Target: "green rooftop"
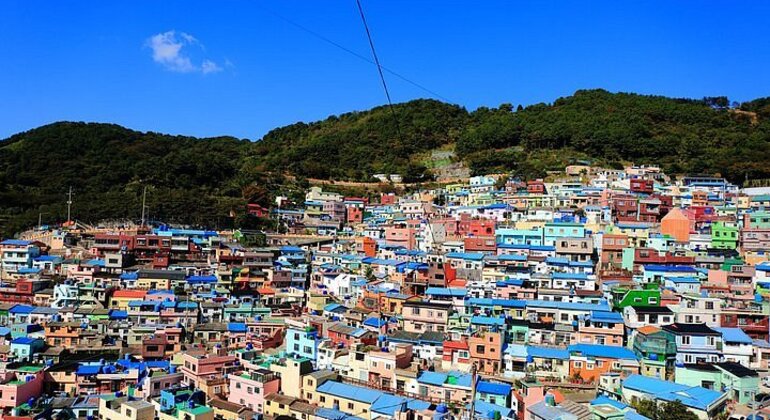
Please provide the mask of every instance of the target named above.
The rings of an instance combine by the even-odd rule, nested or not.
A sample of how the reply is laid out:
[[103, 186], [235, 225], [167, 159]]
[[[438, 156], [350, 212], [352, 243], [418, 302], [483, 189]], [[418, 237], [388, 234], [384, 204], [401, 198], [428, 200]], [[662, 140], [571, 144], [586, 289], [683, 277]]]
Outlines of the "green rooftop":
[[176, 406], [179, 411], [189, 413], [195, 415], [200, 415], [208, 413], [212, 411], [210, 407], [203, 405], [197, 405], [192, 408], [187, 407], [186, 403], [181, 403]]

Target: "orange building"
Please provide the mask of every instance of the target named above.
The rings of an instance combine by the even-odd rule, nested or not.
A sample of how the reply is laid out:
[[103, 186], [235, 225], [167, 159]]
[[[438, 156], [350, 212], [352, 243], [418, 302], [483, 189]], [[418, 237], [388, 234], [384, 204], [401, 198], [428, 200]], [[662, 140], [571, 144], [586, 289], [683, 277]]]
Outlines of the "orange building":
[[585, 382], [594, 382], [598, 379], [600, 375], [611, 372], [615, 372], [620, 373], [624, 376], [639, 373], [639, 363], [635, 354], [630, 350], [621, 346], [611, 346], [588, 344], [580, 344], [567, 347], [570, 354], [569, 369], [570, 377], [576, 377], [581, 379]]
[[678, 242], [688, 242], [690, 238], [691, 226], [691, 222], [681, 209], [676, 207], [671, 209], [668, 213], [662, 220], [660, 229], [662, 234], [672, 236]]
[[502, 367], [502, 351], [503, 343], [502, 333], [498, 332], [486, 331], [468, 338], [468, 346], [470, 354], [471, 362], [475, 363], [479, 372], [485, 374], [498, 374]]
[[363, 255], [367, 257], [375, 257], [377, 249], [376, 241], [369, 237], [357, 237], [355, 240], [355, 250], [358, 255]]

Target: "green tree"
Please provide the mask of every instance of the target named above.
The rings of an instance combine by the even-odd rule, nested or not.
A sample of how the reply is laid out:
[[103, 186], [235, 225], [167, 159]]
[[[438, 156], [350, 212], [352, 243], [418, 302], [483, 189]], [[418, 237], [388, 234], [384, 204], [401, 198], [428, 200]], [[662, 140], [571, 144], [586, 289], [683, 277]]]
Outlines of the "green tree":
[[671, 402], [667, 402], [659, 405], [656, 401], [652, 400], [643, 399], [632, 403], [632, 407], [640, 414], [654, 420], [698, 420], [698, 416], [687, 408], [679, 399]]

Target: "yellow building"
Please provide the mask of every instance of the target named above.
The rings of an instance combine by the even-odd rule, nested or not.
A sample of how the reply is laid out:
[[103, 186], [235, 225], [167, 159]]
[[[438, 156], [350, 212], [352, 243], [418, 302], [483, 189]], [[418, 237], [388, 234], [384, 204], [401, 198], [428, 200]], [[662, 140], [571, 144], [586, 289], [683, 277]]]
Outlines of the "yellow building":
[[371, 389], [346, 384], [331, 380], [325, 380], [322, 382], [316, 383], [311, 386], [305, 381], [302, 386], [308, 386], [306, 393], [307, 398], [310, 403], [324, 408], [337, 409], [346, 413], [354, 414], [359, 417], [368, 418], [372, 405], [382, 394]]
[[298, 398], [302, 398], [301, 394], [303, 390], [302, 384], [303, 376], [311, 373], [313, 370], [312, 362], [306, 358], [300, 358], [288, 357], [278, 362], [272, 363], [269, 369], [278, 374], [281, 379], [280, 387], [282, 393], [287, 396]]
[[265, 396], [264, 409], [264, 415], [275, 417], [282, 415], [287, 416], [291, 416], [291, 406], [297, 399], [289, 396], [273, 393]]
[[117, 397], [113, 394], [108, 394], [100, 397], [99, 404], [99, 418], [102, 420], [154, 420], [156, 416], [156, 411], [153, 405], [143, 400], [135, 400], [129, 401], [127, 396]]
[[109, 308], [114, 309], [126, 311], [128, 310], [128, 306], [131, 301], [143, 300], [148, 292], [145, 290], [117, 290], [112, 295], [109, 300]]

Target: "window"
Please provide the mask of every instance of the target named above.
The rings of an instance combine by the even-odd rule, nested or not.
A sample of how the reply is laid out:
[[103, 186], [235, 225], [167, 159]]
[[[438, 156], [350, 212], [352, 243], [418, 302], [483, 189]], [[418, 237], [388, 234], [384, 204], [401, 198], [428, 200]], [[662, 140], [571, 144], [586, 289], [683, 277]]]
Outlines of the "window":
[[353, 410], [354, 408], [354, 404], [352, 403], [348, 403], [348, 409]]
[[575, 361], [574, 363], [574, 367], [577, 368], [582, 368], [582, 361]]
[[479, 354], [484, 354], [485, 352], [485, 347], [482, 345], [477, 345], [476, 348], [476, 352]]
[[681, 339], [681, 344], [685, 345], [689, 345], [691, 337], [689, 336], [682, 336]]

